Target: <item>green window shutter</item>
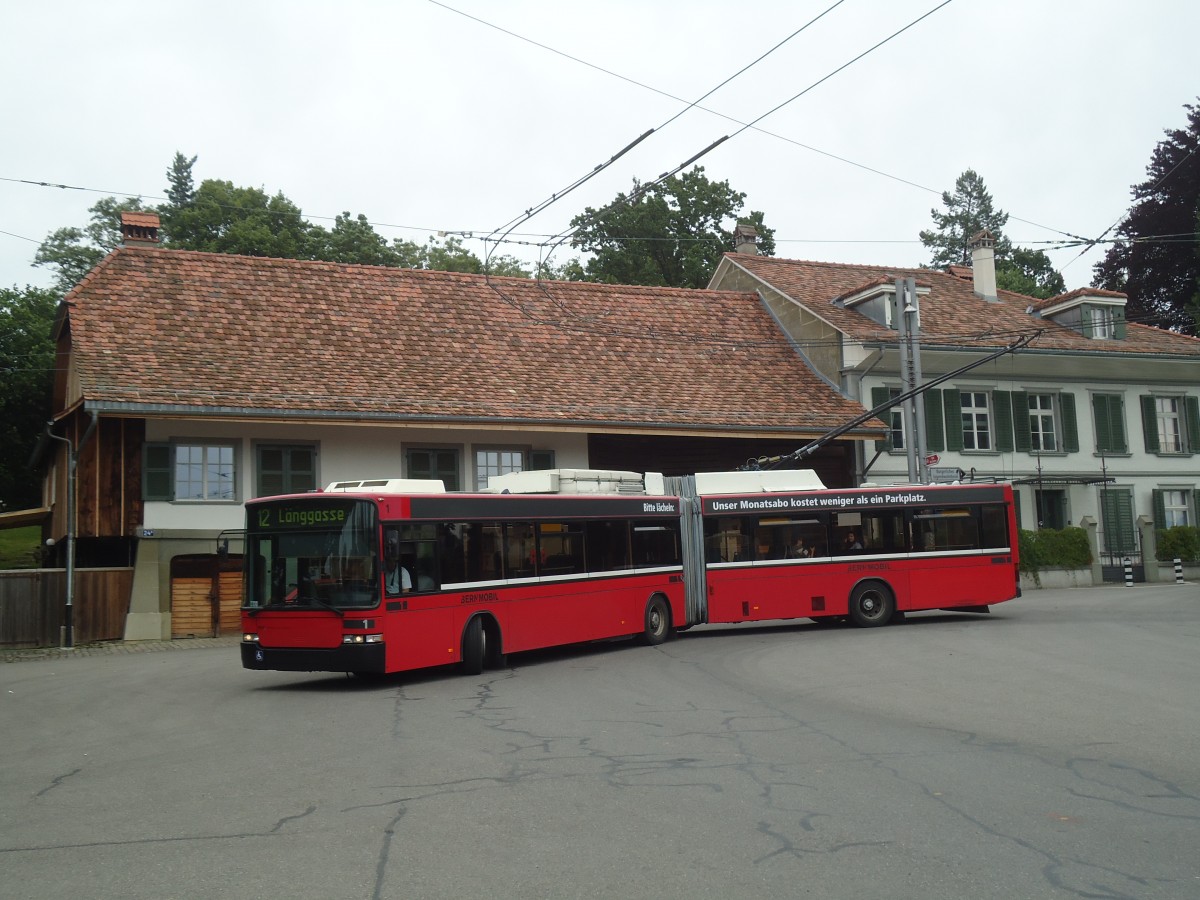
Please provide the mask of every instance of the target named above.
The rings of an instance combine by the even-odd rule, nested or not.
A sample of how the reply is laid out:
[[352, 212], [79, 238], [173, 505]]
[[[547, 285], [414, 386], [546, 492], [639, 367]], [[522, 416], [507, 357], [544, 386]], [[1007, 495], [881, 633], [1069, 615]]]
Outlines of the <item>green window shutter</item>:
[[1016, 391], [1011, 393], [1014, 446], [1016, 451], [1029, 452], [1032, 448], [1029, 418], [1028, 397], [1027, 392], [1021, 391]]
[[943, 407], [945, 412], [946, 426], [946, 449], [952, 451], [962, 451], [964, 443], [963, 438], [961, 397], [958, 389], [945, 389], [943, 393]]
[[1105, 550], [1116, 553], [1130, 553], [1136, 549], [1132, 511], [1132, 499], [1129, 491], [1125, 489], [1111, 489], [1102, 491], [1102, 502], [1103, 526], [1105, 537]]
[[[890, 395], [889, 389], [885, 387], [877, 387], [871, 387], [871, 409], [876, 408], [888, 400]], [[893, 449], [890, 432], [888, 437], [882, 440], [875, 440], [875, 450], [885, 452]], [[890, 422], [891, 410], [880, 415], [886, 423]]]
[[1010, 391], [992, 391], [992, 399], [995, 421], [996, 449], [1002, 452], [1011, 452], [1014, 448], [1014, 433], [1013, 412]]
[[1069, 393], [1059, 395], [1060, 410], [1062, 421], [1062, 444], [1063, 450], [1069, 453], [1078, 452], [1080, 448], [1079, 443], [1076, 408], [1074, 395]]
[[1165, 511], [1164, 491], [1157, 489], [1152, 491], [1153, 511], [1155, 524], [1159, 528], [1165, 527], [1166, 518]]
[[1113, 325], [1113, 336], [1115, 340], [1126, 340], [1127, 332], [1125, 313], [1124, 309], [1118, 309], [1114, 308], [1112, 311]]
[[1096, 450], [1100, 453], [1126, 453], [1128, 448], [1125, 436], [1124, 418], [1122, 409], [1121, 398], [1117, 395], [1097, 394], [1092, 396], [1096, 428]]
[[1107, 398], [1105, 395], [1092, 395], [1092, 402], [1095, 426], [1095, 442], [1096, 450], [1102, 452], [1108, 449], [1108, 441], [1110, 429]]
[[1186, 418], [1187, 451], [1192, 454], [1200, 453], [1200, 398], [1193, 396], [1188, 396], [1183, 399]]
[[171, 445], [166, 443], [146, 443], [143, 448], [143, 499], [149, 501], [169, 501], [173, 499], [172, 458]]
[[926, 450], [935, 452], [945, 450], [945, 434], [941, 396], [942, 391], [935, 389], [925, 390], [922, 396], [925, 407], [926, 443]]
[[1094, 337], [1093, 314], [1093, 310], [1090, 306], [1084, 305], [1081, 309], [1081, 322], [1083, 335], [1089, 339]]
[[1141, 395], [1140, 401], [1144, 440], [1147, 452], [1158, 453], [1160, 449], [1157, 426], [1157, 417], [1154, 397], [1150, 395]]

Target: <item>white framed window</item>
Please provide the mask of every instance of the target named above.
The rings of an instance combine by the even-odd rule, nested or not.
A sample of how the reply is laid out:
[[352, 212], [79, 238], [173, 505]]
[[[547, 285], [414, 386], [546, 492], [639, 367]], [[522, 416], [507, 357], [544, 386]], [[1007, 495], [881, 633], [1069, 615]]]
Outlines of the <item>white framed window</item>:
[[960, 391], [961, 412], [964, 450], [992, 450], [992, 443], [988, 395], [986, 391], [964, 391]]
[[[901, 451], [906, 447], [905, 440], [903, 406], [899, 405], [891, 408], [889, 412], [889, 438], [892, 450]], [[889, 399], [894, 399], [900, 395], [901, 391], [897, 388], [890, 388], [889, 393]]]
[[524, 449], [512, 448], [493, 447], [491, 448], [476, 448], [475, 455], [475, 466], [476, 488], [480, 490], [487, 488], [489, 477], [514, 472], [520, 472], [526, 469], [525, 459], [526, 455]]
[[1092, 323], [1091, 338], [1098, 340], [1112, 340], [1114, 337], [1114, 327], [1113, 314], [1108, 309], [1100, 309], [1092, 311]]
[[1184, 451], [1181, 405], [1179, 397], [1168, 397], [1156, 396], [1154, 400], [1159, 449], [1162, 453], [1180, 453]]
[[1167, 528], [1193, 525], [1195, 521], [1194, 516], [1194, 492], [1186, 488], [1166, 488], [1153, 491], [1156, 525], [1160, 528]]
[[1054, 403], [1054, 395], [1030, 393], [1028, 397], [1029, 418], [1031, 445], [1032, 451], [1055, 452], [1060, 449], [1057, 434]]

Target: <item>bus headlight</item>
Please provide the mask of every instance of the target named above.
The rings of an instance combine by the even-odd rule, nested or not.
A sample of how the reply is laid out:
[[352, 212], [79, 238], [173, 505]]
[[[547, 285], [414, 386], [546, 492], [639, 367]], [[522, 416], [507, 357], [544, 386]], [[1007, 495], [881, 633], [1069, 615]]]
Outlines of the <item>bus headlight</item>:
[[251, 633], [243, 633], [242, 637], [242, 641], [252, 643], [258, 642], [259, 639], [257, 634]]
[[367, 644], [382, 643], [383, 639], [383, 634], [347, 634], [343, 636], [343, 644]]

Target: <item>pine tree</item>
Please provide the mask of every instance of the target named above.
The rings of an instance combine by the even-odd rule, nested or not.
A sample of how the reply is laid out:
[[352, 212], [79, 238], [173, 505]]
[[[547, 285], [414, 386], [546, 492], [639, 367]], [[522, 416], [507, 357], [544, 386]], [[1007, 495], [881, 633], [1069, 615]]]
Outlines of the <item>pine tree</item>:
[[942, 201], [946, 211], [941, 213], [935, 208], [930, 210], [935, 226], [935, 230], [922, 230], [919, 235], [924, 246], [933, 251], [933, 257], [928, 264], [929, 268], [944, 268], [950, 265], [971, 265], [970, 239], [980, 231], [986, 228], [996, 239], [995, 253], [997, 260], [1008, 259], [1012, 253], [1011, 241], [1002, 234], [1009, 217], [1005, 211], [994, 209], [992, 196], [986, 189], [983, 179], [973, 170], [968, 169], [956, 180], [954, 193], [943, 192]]

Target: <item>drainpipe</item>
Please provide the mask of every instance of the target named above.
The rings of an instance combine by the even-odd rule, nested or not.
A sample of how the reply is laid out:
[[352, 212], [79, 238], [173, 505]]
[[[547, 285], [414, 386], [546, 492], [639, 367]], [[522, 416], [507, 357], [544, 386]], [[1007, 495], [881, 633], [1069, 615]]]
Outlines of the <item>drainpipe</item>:
[[75, 564], [76, 476], [79, 452], [91, 436], [98, 423], [98, 413], [93, 410], [91, 420], [77, 447], [66, 437], [61, 437], [53, 433], [53, 421], [46, 424], [46, 436], [67, 444], [67, 534], [66, 593], [63, 634], [61, 639], [63, 648], [74, 648], [73, 623], [73, 611], [75, 587]]

